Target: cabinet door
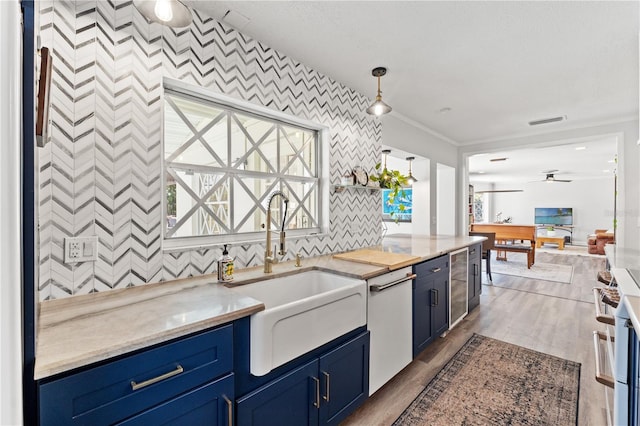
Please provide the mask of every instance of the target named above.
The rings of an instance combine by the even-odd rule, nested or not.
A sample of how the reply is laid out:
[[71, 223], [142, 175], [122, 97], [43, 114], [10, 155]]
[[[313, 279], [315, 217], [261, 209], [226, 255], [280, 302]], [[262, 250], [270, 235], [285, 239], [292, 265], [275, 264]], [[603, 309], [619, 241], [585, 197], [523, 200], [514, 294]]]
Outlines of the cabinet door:
[[448, 313], [449, 305], [448, 301], [449, 281], [448, 272], [438, 274], [434, 279], [431, 286], [431, 340], [433, 340], [448, 329], [449, 311]]
[[237, 426], [306, 425], [316, 425], [318, 421], [318, 408], [320, 404], [320, 380], [318, 376], [318, 360], [315, 359], [239, 399], [237, 403], [237, 417], [236, 422]]
[[233, 414], [234, 384], [233, 373], [223, 378], [190, 391], [118, 424], [124, 426], [168, 425], [212, 426], [233, 425]]
[[431, 341], [432, 337], [431, 319], [432, 287], [433, 279], [424, 278], [419, 275], [414, 281], [413, 302], [413, 355], [414, 359]]
[[[447, 293], [449, 270], [449, 254], [414, 265], [413, 271], [417, 276], [413, 283], [413, 354], [414, 358], [432, 342], [435, 337], [447, 329], [448, 321], [448, 304]], [[434, 315], [432, 311], [434, 305], [440, 308], [435, 317], [438, 323], [434, 325]], [[439, 280], [440, 284], [436, 284]]]
[[469, 255], [469, 272], [468, 276], [469, 306], [469, 311], [478, 306], [482, 289], [481, 279], [482, 275], [481, 265], [482, 265], [482, 244], [476, 244], [470, 248]]
[[351, 413], [368, 398], [369, 384], [369, 340], [370, 334], [369, 331], [329, 352], [320, 358], [319, 369], [320, 367], [321, 394], [320, 425], [336, 425]]

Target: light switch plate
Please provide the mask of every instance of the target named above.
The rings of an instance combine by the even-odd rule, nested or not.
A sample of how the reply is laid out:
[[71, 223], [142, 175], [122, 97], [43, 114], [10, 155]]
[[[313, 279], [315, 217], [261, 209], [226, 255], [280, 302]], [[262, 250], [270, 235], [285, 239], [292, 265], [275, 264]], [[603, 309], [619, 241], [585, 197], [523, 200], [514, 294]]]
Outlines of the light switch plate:
[[88, 262], [97, 260], [97, 236], [91, 236], [89, 237], [70, 237], [64, 239], [64, 263], [70, 264], [71, 263]]

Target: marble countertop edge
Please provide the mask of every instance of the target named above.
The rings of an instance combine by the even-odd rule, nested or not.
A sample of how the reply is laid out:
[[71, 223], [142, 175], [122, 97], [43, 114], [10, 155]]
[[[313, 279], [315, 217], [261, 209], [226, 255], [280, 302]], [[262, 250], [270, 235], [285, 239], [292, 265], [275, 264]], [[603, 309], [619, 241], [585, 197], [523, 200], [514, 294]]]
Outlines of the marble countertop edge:
[[260, 304], [252, 307], [237, 310], [230, 314], [221, 315], [213, 318], [175, 328], [170, 331], [158, 334], [154, 336], [144, 336], [135, 340], [120, 342], [118, 345], [112, 346], [107, 350], [94, 351], [52, 362], [48, 362], [45, 366], [40, 365], [37, 358], [34, 369], [34, 379], [38, 380], [52, 376], [122, 355], [148, 348], [157, 344], [165, 343], [171, 340], [202, 331], [221, 325], [228, 323], [234, 320], [248, 316], [259, 311], [264, 310], [264, 305]]

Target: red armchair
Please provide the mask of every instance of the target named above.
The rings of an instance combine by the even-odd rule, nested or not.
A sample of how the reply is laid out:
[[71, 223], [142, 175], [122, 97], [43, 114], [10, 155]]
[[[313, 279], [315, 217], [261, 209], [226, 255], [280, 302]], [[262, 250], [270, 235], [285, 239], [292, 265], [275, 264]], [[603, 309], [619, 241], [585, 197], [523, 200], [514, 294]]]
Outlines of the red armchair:
[[603, 255], [605, 254], [604, 250], [606, 244], [614, 244], [614, 234], [609, 232], [604, 229], [596, 229], [594, 234], [590, 236], [587, 241], [588, 253], [591, 254], [598, 254]]

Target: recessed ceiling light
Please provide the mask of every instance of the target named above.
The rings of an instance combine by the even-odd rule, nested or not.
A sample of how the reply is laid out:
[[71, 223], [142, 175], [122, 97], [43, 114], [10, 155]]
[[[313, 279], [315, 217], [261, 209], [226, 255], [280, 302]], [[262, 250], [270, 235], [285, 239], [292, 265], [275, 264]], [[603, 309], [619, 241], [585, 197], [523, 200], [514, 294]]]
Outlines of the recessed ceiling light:
[[488, 160], [491, 162], [492, 162], [506, 161], [508, 159], [505, 157], [501, 157], [503, 158], [495, 158]]
[[452, 111], [452, 108], [448, 107], [444, 107], [439, 110], [440, 115], [441, 114], [445, 114]]
[[615, 159], [611, 159], [611, 160], [606, 161], [609, 163], [615, 163], [616, 160]]
[[579, 146], [581, 147], [577, 147], [574, 149], [578, 151], [582, 150], [584, 150], [588, 149], [584, 146]]
[[563, 116], [541, 119], [530, 121], [528, 124], [531, 126], [539, 125], [543, 124], [547, 124], [556, 122], [563, 121], [567, 119], [567, 115], [563, 115]]

